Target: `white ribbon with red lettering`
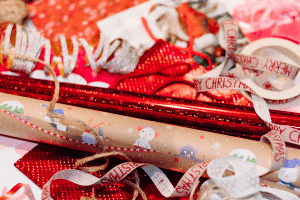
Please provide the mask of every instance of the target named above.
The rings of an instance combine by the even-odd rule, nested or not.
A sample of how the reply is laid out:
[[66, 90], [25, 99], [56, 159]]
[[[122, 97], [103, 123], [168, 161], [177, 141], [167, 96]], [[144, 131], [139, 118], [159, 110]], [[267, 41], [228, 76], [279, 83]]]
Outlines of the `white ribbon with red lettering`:
[[[218, 89], [241, 89], [229, 82], [233, 80], [227, 80], [227, 77], [221, 81], [221, 79], [207, 80], [207, 83], [203, 80], [201, 85], [201, 78], [216, 78], [222, 76], [233, 76], [238, 80], [238, 85], [245, 85], [250, 88], [248, 91], [252, 92], [263, 98], [271, 100], [285, 100], [300, 96], [300, 84], [297, 84], [299, 79], [300, 79], [299, 68], [293, 61], [282, 54], [274, 50], [268, 48], [262, 51], [262, 55], [267, 57], [248, 55], [235, 52], [237, 32], [237, 27], [234, 21], [228, 20], [223, 23], [227, 40], [227, 45], [226, 60], [217, 67], [199, 77], [194, 79], [195, 84], [203, 86], [201, 88], [197, 88], [198, 91], [204, 91]], [[279, 75], [287, 78], [284, 80], [294, 80], [292, 81], [286, 81], [289, 83], [279, 87], [275, 87], [278, 91], [271, 91], [260, 87], [254, 83], [253, 79], [257, 81], [261, 80], [268, 74]], [[274, 53], [279, 59], [283, 59], [283, 61], [274, 60]], [[241, 65], [232, 68], [234, 62]], [[275, 85], [273, 81], [270, 86]], [[279, 82], [277, 79], [277, 85]]]
[[[57, 172], [44, 186], [42, 194], [42, 200], [50, 200], [52, 199], [50, 190], [51, 182], [57, 179], [62, 179], [67, 180], [82, 186], [94, 186], [99, 184], [119, 182], [137, 168], [140, 167], [146, 172], [162, 195], [165, 197], [177, 197], [189, 195], [197, 179], [199, 178], [207, 168], [207, 173], [211, 179], [205, 182], [203, 185], [210, 185], [223, 186], [229, 192], [231, 199], [245, 198], [250, 199], [266, 199], [263, 194], [266, 193], [270, 193], [283, 199], [299, 200], [298, 197], [290, 193], [270, 188], [261, 187], [259, 181], [259, 176], [257, 170], [257, 165], [255, 164], [238, 159], [229, 157], [230, 158], [224, 158], [216, 159], [210, 162], [204, 162], [193, 166], [185, 173], [175, 188], [173, 186], [164, 173], [158, 168], [153, 165], [142, 163], [137, 163], [129, 162], [118, 165], [112, 169], [102, 177], [98, 178], [85, 172], [73, 169], [69, 169]], [[223, 177], [224, 172], [230, 170], [234, 175]], [[213, 194], [211, 199], [221, 199], [217, 194]], [[260, 194], [260, 191], [265, 192]]]
[[56, 173], [44, 186], [42, 194], [42, 200], [50, 200], [52, 199], [50, 191], [51, 182], [56, 179], [64, 179], [72, 182], [82, 186], [89, 186], [101, 184], [106, 183], [113, 183], [118, 182], [122, 180], [134, 170], [139, 167], [140, 167], [146, 172], [163, 196], [167, 197], [180, 196], [187, 196], [196, 180], [199, 179], [208, 166], [208, 162], [203, 162], [196, 165], [189, 169], [184, 175], [179, 182], [175, 188], [173, 186], [169, 180], [166, 176], [160, 169], [153, 165], [142, 163], [127, 162], [117, 166], [112, 169], [102, 177], [98, 178], [85, 172], [73, 169], [63, 170]]
[[[194, 79], [195, 87], [197, 92], [212, 90], [229, 89], [244, 90], [252, 93], [252, 97], [255, 110], [258, 115], [266, 124], [271, 130], [278, 132], [283, 139], [287, 142], [299, 145], [300, 143], [300, 131], [288, 126], [280, 125], [272, 123], [267, 104], [263, 98], [271, 100], [270, 102], [280, 100], [286, 100], [286, 102], [294, 101], [300, 101], [300, 84], [296, 84], [300, 78], [299, 67], [290, 63], [292, 62], [285, 56], [279, 53], [277, 54], [279, 58], [284, 59], [285, 62], [278, 61], [268, 58], [260, 57], [258, 56], [246, 55], [234, 52], [236, 43], [237, 29], [236, 23], [232, 20], [229, 20], [224, 22], [224, 28], [227, 40], [227, 45], [226, 60], [216, 68]], [[261, 88], [253, 82], [253, 79], [262, 80], [264, 76], [266, 79], [266, 73], [271, 73], [284, 76], [290, 79], [294, 79], [292, 87], [289, 81], [289, 86], [278, 86], [276, 91], [271, 91]], [[240, 79], [225, 77], [219, 77], [227, 74], [235, 74], [236, 77]], [[267, 49], [267, 53], [274, 53], [274, 50]], [[240, 64], [233, 68], [233, 62]], [[280, 90], [278, 89], [290, 88], [286, 90]], [[274, 57], [274, 55], [270, 55], [269, 57]]]

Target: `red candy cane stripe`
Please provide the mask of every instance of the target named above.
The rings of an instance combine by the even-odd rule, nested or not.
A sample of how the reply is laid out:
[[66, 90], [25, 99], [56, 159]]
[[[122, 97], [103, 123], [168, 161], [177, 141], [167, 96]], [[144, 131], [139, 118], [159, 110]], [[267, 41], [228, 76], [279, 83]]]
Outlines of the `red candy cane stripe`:
[[[84, 145], [95, 146], [101, 147], [100, 145], [90, 144], [70, 138], [63, 136], [60, 135], [44, 129], [32, 124], [31, 123], [20, 118], [16, 116], [10, 112], [6, 111], [7, 110], [0, 109], [0, 111], [1, 111], [7, 114], [15, 119], [16, 119], [21, 122], [33, 128], [48, 134], [53, 136], [56, 137], [61, 138], [61, 139], [70, 141], [74, 143], [80, 143]], [[112, 147], [108, 146], [107, 149], [111, 150], [122, 151], [133, 152], [150, 153], [158, 153], [160, 152], [149, 149], [138, 149], [124, 148]]]

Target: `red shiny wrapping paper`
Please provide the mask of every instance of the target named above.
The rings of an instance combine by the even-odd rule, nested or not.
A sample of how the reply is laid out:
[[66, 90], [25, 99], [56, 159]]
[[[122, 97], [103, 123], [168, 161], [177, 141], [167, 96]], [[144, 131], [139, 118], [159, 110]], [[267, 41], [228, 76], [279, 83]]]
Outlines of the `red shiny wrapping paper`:
[[[84, 152], [66, 148], [43, 144], [40, 144], [30, 151], [23, 157], [15, 163], [15, 166], [24, 174], [41, 188], [55, 173], [61, 170], [74, 168], [75, 162], [78, 159], [88, 156], [93, 154]], [[51, 192], [53, 195], [54, 199], [67, 200], [80, 200], [80, 197], [92, 197], [92, 187], [79, 186], [68, 181], [62, 180], [54, 180], [51, 186]], [[132, 199], [133, 189], [125, 184], [121, 183], [115, 183], [113, 184], [102, 184], [96, 187], [95, 188], [95, 197], [100, 200], [123, 200]], [[139, 177], [141, 181], [140, 185], [146, 194], [149, 200], [165, 199], [178, 200], [188, 200], [188, 197], [184, 198], [164, 198], [157, 189], [151, 180], [143, 170], [138, 170]], [[178, 172], [162, 169], [164, 173], [168, 176], [172, 184], [175, 185], [179, 181], [183, 174]], [[109, 169], [122, 162], [117, 159], [110, 159]], [[101, 165], [101, 161], [97, 160], [86, 164], [85, 166]], [[95, 176], [100, 177], [106, 172], [101, 172], [91, 173]], [[132, 176], [128, 176], [126, 180], [134, 181]], [[143, 199], [139, 197], [138, 199]]]
[[[154, 95], [147, 95], [125, 92], [109, 89], [87, 86], [73, 84], [61, 83], [60, 88], [60, 95], [59, 102], [61, 103], [104, 111], [123, 115], [172, 124], [221, 133], [236, 136], [257, 140], [264, 134], [269, 131], [260, 118], [256, 114], [252, 107], [237, 106], [192, 100], [158, 96]], [[18, 95], [33, 98], [51, 101], [54, 89], [54, 82], [14, 76], [0, 75], [0, 92]], [[274, 123], [289, 125], [296, 128], [300, 127], [300, 122], [298, 118], [300, 114], [271, 110], [271, 116]]]

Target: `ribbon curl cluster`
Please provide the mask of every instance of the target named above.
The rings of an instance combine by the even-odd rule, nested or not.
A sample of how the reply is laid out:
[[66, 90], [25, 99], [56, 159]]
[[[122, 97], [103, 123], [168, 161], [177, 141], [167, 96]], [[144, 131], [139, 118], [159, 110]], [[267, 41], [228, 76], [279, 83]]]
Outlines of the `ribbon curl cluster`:
[[[99, 45], [95, 48], [88, 44], [84, 38], [78, 38], [79, 42], [73, 38], [71, 39], [72, 45], [72, 55], [68, 50], [68, 46], [67, 41], [64, 35], [59, 36], [61, 48], [61, 57], [54, 55], [51, 61], [51, 48], [50, 41], [42, 37], [38, 32], [28, 31], [19, 25], [8, 24], [5, 33], [2, 50], [3, 50], [0, 54], [0, 63], [4, 63], [3, 58], [7, 58], [7, 69], [14, 71], [21, 71], [27, 74], [30, 74], [34, 68], [36, 62], [31, 60], [18, 58], [14, 59], [14, 54], [26, 57], [37, 59], [43, 54], [41, 54], [44, 50], [44, 62], [53, 69], [57, 66], [60, 73], [63, 77], [67, 77], [75, 68], [79, 52], [79, 44], [81, 43], [86, 53], [88, 61], [88, 66], [89, 64], [95, 73], [99, 72], [100, 68], [105, 69], [110, 72], [115, 73], [124, 74], [129, 73], [134, 70], [139, 60], [139, 55], [137, 50], [126, 41], [121, 39], [116, 39], [110, 44], [107, 37], [100, 32]], [[44, 66], [44, 71], [48, 74], [49, 70]], [[15, 42], [10, 40], [15, 37]], [[62, 68], [58, 65], [64, 66]], [[15, 33], [14, 30], [14, 25], [15, 27]]]

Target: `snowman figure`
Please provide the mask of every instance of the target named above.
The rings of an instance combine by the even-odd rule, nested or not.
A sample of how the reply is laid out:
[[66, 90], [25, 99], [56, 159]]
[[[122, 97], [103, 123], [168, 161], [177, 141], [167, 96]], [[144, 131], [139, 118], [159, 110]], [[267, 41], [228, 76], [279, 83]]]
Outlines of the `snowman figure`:
[[[48, 113], [44, 119], [44, 121], [49, 122], [51, 126], [55, 128], [60, 131], [68, 131], [69, 128], [59, 123], [60, 120], [58, 119], [50, 119], [50, 117], [48, 115]], [[51, 112], [53, 113], [57, 113], [63, 115], [64, 115], [64, 111], [61, 109], [56, 109]], [[43, 106], [48, 108], [48, 106], [44, 104], [43, 105]]]
[[[298, 169], [300, 165], [300, 161], [299, 160], [295, 158], [296, 159], [290, 160], [286, 159], [284, 164], [280, 170], [279, 169], [278, 177], [280, 180], [279, 184], [281, 184], [285, 185], [291, 189], [297, 192], [300, 192], [300, 188], [296, 187], [298, 186], [293, 185], [293, 181], [294, 182], [297, 180], [298, 176], [299, 169]], [[295, 166], [299, 165], [298, 166], [298, 167]]]
[[157, 138], [159, 135], [153, 128], [149, 127], [138, 127], [138, 131], [141, 131], [139, 132], [140, 138], [133, 144], [138, 148], [140, 148], [151, 149], [150, 144], [148, 142], [152, 140], [153, 138]]
[[[86, 143], [94, 145], [98, 143], [97, 139], [96, 138], [93, 134], [92, 135], [88, 129], [84, 132], [83, 132], [82, 136], [82, 140]], [[102, 130], [101, 127], [98, 127], [98, 133], [101, 139], [102, 139], [104, 135]]]

